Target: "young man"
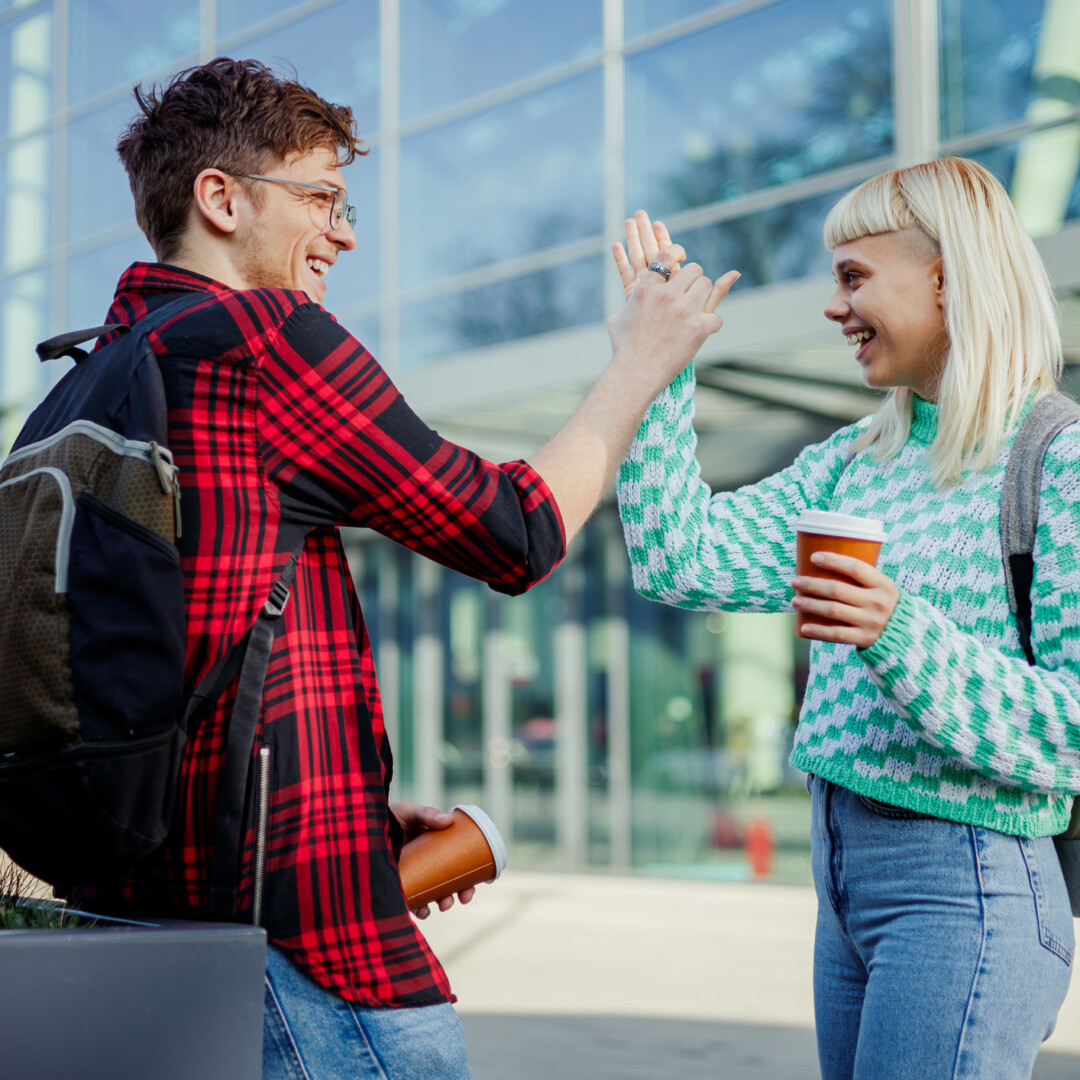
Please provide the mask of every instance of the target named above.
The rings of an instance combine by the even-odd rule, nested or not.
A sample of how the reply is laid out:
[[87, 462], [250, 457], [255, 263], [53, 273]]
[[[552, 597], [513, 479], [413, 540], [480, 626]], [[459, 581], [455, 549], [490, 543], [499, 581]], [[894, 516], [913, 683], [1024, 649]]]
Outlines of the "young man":
[[[501, 592], [521, 593], [550, 573], [608, 485], [647, 405], [721, 323], [714, 310], [731, 281], [713, 284], [691, 265], [674, 277], [646, 272], [625, 311], [610, 322], [614, 359], [574, 417], [534, 461], [494, 465], [440, 438], [412, 413], [371, 355], [321, 307], [333, 265], [357, 243], [340, 168], [361, 153], [351, 112], [251, 61], [220, 59], [178, 75], [163, 89], [135, 95], [141, 110], [119, 142], [141, 225], [160, 262], [132, 265], [119, 282], [107, 321], [130, 323], [181, 297], [189, 298], [149, 339], [161, 362], [169, 407], [169, 438], [183, 483], [181, 555], [186, 584], [188, 683], [193, 686], [251, 625], [293, 552], [300, 550], [295, 582], [270, 659], [255, 747], [269, 770], [269, 838], [263, 878], [256, 884], [254, 827], [242, 843], [238, 916], [249, 919], [256, 885], [269, 940], [264, 1067], [266, 1077], [469, 1077], [464, 1043], [445, 974], [409, 915], [397, 876], [396, 857], [403, 839], [450, 822], [435, 809], [386, 801], [392, 766], [369, 643], [338, 533], [339, 525], [368, 526]], [[207, 912], [214, 814], [234, 685], [192, 734], [182, 768], [175, 821], [166, 847], [119, 882], [100, 883], [97, 897], [132, 909], [197, 917]], [[666, 269], [677, 269], [683, 253], [674, 247], [661, 255]]]

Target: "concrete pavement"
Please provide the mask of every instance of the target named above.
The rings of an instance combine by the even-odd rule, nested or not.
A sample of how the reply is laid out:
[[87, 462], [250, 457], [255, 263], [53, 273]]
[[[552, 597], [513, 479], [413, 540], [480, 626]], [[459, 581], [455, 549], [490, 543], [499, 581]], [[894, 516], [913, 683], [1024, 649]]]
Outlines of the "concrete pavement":
[[[468, 1036], [475, 1080], [714, 1080], [745, 1077], [754, 1080], [818, 1080], [813, 1031], [811, 952], [817, 901], [809, 887], [674, 881], [646, 878], [507, 872], [496, 885], [481, 887], [473, 904], [430, 916], [423, 929], [448, 970]], [[1080, 1080], [1080, 984], [1077, 980], [1059, 1016], [1058, 1027], [1039, 1057], [1034, 1080]]]

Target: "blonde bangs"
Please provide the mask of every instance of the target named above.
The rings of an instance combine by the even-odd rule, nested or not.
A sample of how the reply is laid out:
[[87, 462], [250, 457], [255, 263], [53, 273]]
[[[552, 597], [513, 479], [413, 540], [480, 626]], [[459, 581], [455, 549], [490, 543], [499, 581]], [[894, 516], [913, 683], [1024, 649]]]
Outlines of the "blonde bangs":
[[830, 252], [842, 244], [867, 236], [900, 231], [918, 223], [901, 192], [899, 182], [899, 171], [894, 171], [869, 179], [843, 196], [829, 212], [824, 225], [824, 244]]

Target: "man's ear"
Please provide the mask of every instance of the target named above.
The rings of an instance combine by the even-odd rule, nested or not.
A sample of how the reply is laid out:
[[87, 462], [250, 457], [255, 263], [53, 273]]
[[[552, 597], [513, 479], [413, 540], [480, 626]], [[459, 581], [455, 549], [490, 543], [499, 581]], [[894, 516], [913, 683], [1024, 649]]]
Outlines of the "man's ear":
[[193, 184], [193, 200], [194, 208], [208, 226], [226, 234], [234, 233], [239, 223], [239, 212], [241, 204], [248, 204], [243, 189], [234, 177], [218, 169], [208, 168], [198, 174]]

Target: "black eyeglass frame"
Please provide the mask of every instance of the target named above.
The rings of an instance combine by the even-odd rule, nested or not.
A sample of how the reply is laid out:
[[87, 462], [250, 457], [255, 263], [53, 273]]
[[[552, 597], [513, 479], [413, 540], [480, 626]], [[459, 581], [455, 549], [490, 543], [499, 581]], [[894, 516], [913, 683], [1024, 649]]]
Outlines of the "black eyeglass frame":
[[330, 208], [330, 224], [332, 229], [340, 228], [343, 219], [351, 228], [355, 228], [357, 221], [357, 211], [355, 207], [347, 204], [347, 189], [343, 187], [329, 187], [309, 183], [257, 174], [234, 174], [230, 175], [313, 190], [331, 194], [333, 198]]

